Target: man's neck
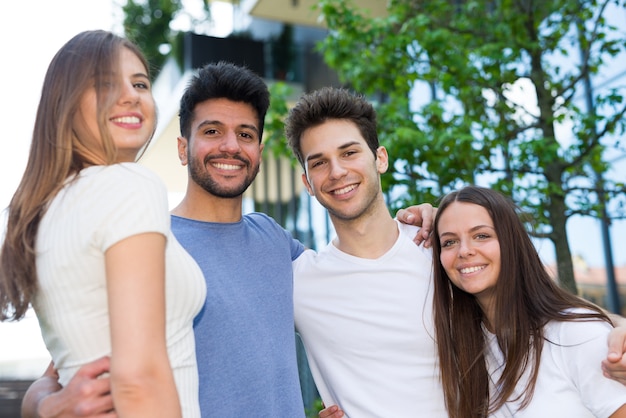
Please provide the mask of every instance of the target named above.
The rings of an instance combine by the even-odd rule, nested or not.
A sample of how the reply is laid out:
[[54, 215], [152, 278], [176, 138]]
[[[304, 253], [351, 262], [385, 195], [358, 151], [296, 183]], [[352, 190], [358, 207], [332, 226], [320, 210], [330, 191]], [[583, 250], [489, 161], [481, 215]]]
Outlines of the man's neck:
[[338, 249], [346, 253], [360, 258], [375, 259], [380, 257], [392, 248], [396, 241], [399, 235], [399, 231], [397, 223], [391, 216], [385, 207], [372, 213], [355, 220], [345, 221], [331, 218], [337, 235], [333, 243]]
[[242, 217], [242, 196], [231, 198], [223, 198], [212, 195], [203, 190], [193, 190], [188, 188], [184, 198], [171, 212], [173, 215], [199, 221], [221, 223], [230, 223], [239, 222]]

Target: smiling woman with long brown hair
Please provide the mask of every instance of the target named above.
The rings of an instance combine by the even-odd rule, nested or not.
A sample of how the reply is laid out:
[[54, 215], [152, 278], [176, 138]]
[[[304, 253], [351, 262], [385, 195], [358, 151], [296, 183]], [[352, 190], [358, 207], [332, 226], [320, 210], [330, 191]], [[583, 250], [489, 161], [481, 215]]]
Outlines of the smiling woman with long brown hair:
[[35, 123], [27, 168], [8, 209], [8, 223], [0, 257], [0, 320], [21, 319], [31, 303], [34, 308], [60, 382], [64, 386], [81, 366], [103, 356], [111, 356], [110, 379], [115, 412], [121, 417], [199, 417], [196, 369], [192, 321], [204, 301], [205, 285], [201, 270], [171, 234], [166, 190], [158, 176], [134, 162], [155, 132], [156, 110], [147, 62], [134, 44], [107, 31], [86, 31], [75, 36], [60, 49], [50, 64], [45, 78]]

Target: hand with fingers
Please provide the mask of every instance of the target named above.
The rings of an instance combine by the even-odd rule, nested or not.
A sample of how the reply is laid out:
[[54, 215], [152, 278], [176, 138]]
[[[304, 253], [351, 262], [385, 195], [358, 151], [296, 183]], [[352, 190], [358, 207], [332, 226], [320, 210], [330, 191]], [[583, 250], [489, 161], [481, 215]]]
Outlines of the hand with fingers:
[[616, 321], [614, 316], [612, 314], [611, 319], [617, 324], [608, 337], [608, 353], [607, 357], [602, 363], [603, 374], [607, 377], [626, 385], [626, 320], [620, 318], [620, 322]]
[[337, 405], [333, 405], [326, 408], [319, 412], [319, 418], [339, 418], [344, 417], [344, 414], [342, 410]]
[[424, 202], [423, 204], [411, 206], [407, 208], [398, 210], [396, 217], [399, 221], [403, 223], [420, 227], [420, 229], [413, 240], [419, 246], [423, 241], [425, 247], [428, 248], [431, 246], [431, 233], [437, 209], [430, 204]]
[[114, 409], [109, 377], [110, 357], [103, 357], [81, 367], [67, 385], [63, 388], [58, 382], [58, 376], [52, 363], [41, 378], [34, 382], [29, 388], [22, 402], [22, 418], [116, 418], [117, 414]]

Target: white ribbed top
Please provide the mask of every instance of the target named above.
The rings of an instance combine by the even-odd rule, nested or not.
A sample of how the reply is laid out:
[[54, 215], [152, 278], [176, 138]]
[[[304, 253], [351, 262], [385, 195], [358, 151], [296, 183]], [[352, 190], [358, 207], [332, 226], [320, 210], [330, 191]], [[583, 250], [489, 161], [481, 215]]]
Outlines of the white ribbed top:
[[166, 190], [159, 178], [146, 168], [133, 162], [107, 166], [96, 166], [85, 169], [54, 198], [40, 225], [37, 240], [37, 269], [40, 288], [33, 303], [40, 323], [43, 338], [59, 372], [61, 384], [65, 386], [81, 365], [111, 353], [104, 256], [106, 249], [128, 236], [147, 232], [159, 232], [167, 236], [166, 263], [166, 289], [168, 350], [185, 417], [200, 416], [197, 404], [198, 383], [192, 323], [205, 300], [206, 285], [199, 267], [180, 245], [171, 233]]

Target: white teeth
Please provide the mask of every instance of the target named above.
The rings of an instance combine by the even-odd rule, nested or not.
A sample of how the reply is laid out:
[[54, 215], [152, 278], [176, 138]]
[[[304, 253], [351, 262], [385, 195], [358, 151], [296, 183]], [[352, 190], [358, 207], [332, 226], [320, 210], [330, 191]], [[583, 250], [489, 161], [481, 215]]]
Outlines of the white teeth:
[[212, 165], [217, 168], [225, 170], [238, 170], [242, 168], [241, 166], [237, 165], [228, 164], [220, 163], [213, 163]]
[[356, 188], [356, 185], [349, 185], [351, 186], [344, 187], [344, 188], [333, 191], [333, 194], [338, 195], [344, 194], [347, 193]]
[[113, 122], [129, 124], [135, 124], [140, 123], [140, 118], [135, 116], [123, 116], [125, 117], [113, 118], [112, 120]]
[[476, 266], [474, 267], [470, 267], [462, 269], [459, 271], [463, 274], [467, 274], [479, 271], [485, 268], [485, 266]]

